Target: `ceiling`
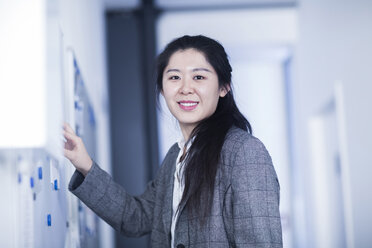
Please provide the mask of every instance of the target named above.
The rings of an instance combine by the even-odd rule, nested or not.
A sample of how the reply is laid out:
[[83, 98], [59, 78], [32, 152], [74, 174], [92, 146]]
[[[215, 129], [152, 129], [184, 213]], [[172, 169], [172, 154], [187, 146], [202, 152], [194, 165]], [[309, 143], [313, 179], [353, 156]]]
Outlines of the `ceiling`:
[[[191, 8], [196, 9], [199, 7], [203, 8], [210, 7], [245, 7], [266, 6], [268, 7], [282, 5], [292, 5], [296, 4], [297, 0], [228, 0], [230, 1], [222, 0], [202, 0], [204, 1], [196, 0], [154, 0], [155, 5], [161, 8], [165, 9], [169, 9], [176, 8], [174, 9]], [[123, 9], [131, 9], [139, 7], [141, 4], [142, 0], [104, 0], [106, 9], [110, 10]]]

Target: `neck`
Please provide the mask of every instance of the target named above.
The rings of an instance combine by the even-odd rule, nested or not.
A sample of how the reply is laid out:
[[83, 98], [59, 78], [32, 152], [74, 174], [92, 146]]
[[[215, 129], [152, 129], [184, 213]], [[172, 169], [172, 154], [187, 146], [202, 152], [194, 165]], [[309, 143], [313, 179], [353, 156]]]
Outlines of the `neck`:
[[188, 140], [191, 134], [191, 133], [196, 126], [197, 125], [185, 125], [180, 123], [180, 128], [183, 136], [186, 142]]

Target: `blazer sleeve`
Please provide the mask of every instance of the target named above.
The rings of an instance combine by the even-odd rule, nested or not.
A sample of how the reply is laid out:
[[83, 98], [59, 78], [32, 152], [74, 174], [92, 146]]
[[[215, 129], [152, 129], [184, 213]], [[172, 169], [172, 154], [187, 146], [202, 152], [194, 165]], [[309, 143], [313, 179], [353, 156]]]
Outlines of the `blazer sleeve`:
[[269, 154], [261, 141], [251, 135], [244, 140], [238, 149], [235, 157], [235, 161], [233, 165], [231, 178], [232, 202], [233, 239], [236, 247], [245, 247], [249, 246], [260, 247], [282, 247], [282, 234], [279, 207], [279, 192], [280, 186]]
[[136, 237], [141, 236], [150, 232], [152, 227], [154, 205], [156, 190], [156, 182], [152, 181], [148, 184], [145, 193], [136, 197], [129, 195], [119, 184], [115, 183], [110, 175], [99, 167], [94, 161], [93, 165], [85, 178], [79, 171], [75, 171], [69, 183], [69, 190], [82, 201], [99, 216], [116, 230], [127, 236]]

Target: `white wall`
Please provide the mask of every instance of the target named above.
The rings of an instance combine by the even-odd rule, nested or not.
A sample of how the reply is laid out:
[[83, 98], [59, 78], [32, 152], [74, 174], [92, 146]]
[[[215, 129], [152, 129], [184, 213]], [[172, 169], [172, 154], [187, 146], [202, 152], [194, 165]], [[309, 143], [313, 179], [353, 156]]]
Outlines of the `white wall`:
[[[344, 188], [345, 206], [345, 220], [352, 222], [346, 224], [349, 247], [368, 247], [372, 242], [370, 231], [372, 227], [372, 216], [369, 211], [372, 207], [372, 194], [366, 193], [372, 186], [370, 178], [372, 171], [372, 159], [369, 154], [372, 146], [372, 133], [370, 129], [372, 125], [372, 116], [371, 112], [372, 100], [370, 96], [372, 91], [372, 71], [370, 67], [372, 63], [372, 1], [324, 1], [302, 0], [299, 5], [299, 21], [300, 39], [296, 56], [297, 74], [293, 89], [295, 118], [295, 146], [297, 150], [295, 163], [298, 171], [297, 177], [305, 187], [303, 195], [307, 195], [302, 205], [311, 207], [311, 192], [313, 188], [309, 179], [309, 157], [308, 122], [311, 116], [321, 109], [334, 95], [334, 85], [337, 80], [343, 85], [346, 123], [338, 123], [345, 127], [345, 133], [347, 149], [343, 156], [351, 171], [343, 179], [344, 186], [350, 182], [350, 187]], [[307, 226], [297, 236], [301, 238], [297, 247], [314, 247], [314, 230], [318, 227], [313, 225], [311, 218], [311, 208], [304, 207], [307, 218]]]
[[[72, 48], [74, 52], [80, 68], [91, 101], [94, 109], [97, 125], [97, 157], [95, 159], [104, 170], [111, 172], [110, 146], [108, 93], [107, 84], [106, 68], [105, 19], [105, 12], [103, 0], [60, 0], [58, 8], [61, 30], [63, 34], [63, 42], [64, 49]], [[114, 243], [112, 228], [100, 219], [100, 237], [101, 247], [113, 247]]]
[[[26, 147], [41, 146], [45, 145], [47, 139], [45, 130], [47, 129], [45, 117], [46, 108], [45, 105], [46, 100], [44, 91], [46, 87], [45, 77], [46, 71], [45, 67], [46, 61], [45, 50], [45, 30], [44, 25], [46, 17], [43, 12], [45, 12], [45, 7], [42, 0], [30, 2], [21, 0], [9, 2], [1, 0], [0, 5], [0, 111], [1, 118], [0, 125], [0, 147]], [[28, 126], [23, 124], [28, 122]]]
[[[45, 134], [46, 126], [53, 122], [53, 130], [61, 130], [61, 112], [58, 104], [58, 109], [46, 103], [46, 98], [53, 98], [54, 95], [44, 93], [51, 88], [56, 95], [62, 96], [62, 88], [58, 80], [63, 79], [64, 70], [61, 56], [65, 56], [67, 48], [73, 49], [83, 76], [95, 113], [97, 125], [97, 140], [98, 148], [97, 157], [93, 158], [106, 170], [110, 171], [111, 167], [110, 163], [109, 120], [107, 92], [105, 42], [105, 11], [103, 2], [99, 0], [46, 0], [28, 1], [20, 0], [11, 2], [4, 0], [0, 0], [0, 74], [0, 99], [1, 137], [8, 136], [13, 143], [0, 142], [4, 147], [32, 147], [45, 145], [45, 135], [56, 143], [61, 143], [59, 135]], [[100, 221], [101, 247], [113, 247], [113, 241], [112, 228]], [[17, 142], [24, 139], [24, 135], [29, 135], [33, 143]], [[1, 164], [3, 171], [11, 175], [12, 170]], [[1, 186], [10, 184], [7, 177]], [[9, 227], [11, 235], [16, 224]], [[10, 208], [5, 207], [5, 213], [10, 212]], [[7, 203], [10, 196], [4, 195]], [[5, 192], [12, 192], [5, 187]], [[45, 115], [37, 115], [38, 111]], [[47, 109], [47, 116], [43, 111]], [[9, 234], [5, 232], [2, 237]], [[6, 220], [2, 215], [2, 219]]]

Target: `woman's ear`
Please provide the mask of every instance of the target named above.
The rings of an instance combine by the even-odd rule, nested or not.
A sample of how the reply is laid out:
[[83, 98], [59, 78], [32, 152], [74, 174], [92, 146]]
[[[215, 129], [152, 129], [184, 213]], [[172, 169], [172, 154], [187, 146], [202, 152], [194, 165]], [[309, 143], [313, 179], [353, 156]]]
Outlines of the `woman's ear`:
[[223, 97], [231, 90], [230, 85], [231, 84], [227, 84], [225, 85], [220, 88], [220, 92], [219, 96], [222, 97]]

